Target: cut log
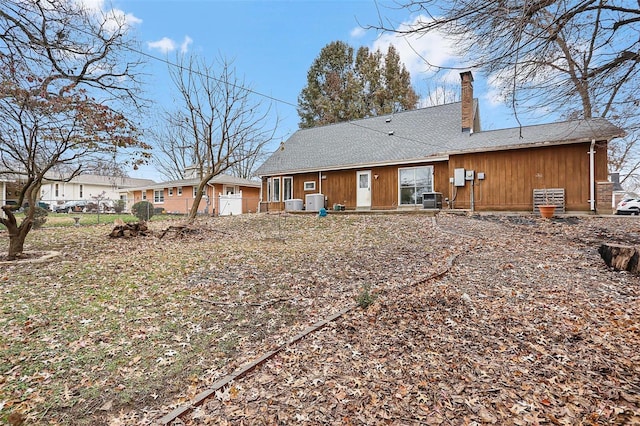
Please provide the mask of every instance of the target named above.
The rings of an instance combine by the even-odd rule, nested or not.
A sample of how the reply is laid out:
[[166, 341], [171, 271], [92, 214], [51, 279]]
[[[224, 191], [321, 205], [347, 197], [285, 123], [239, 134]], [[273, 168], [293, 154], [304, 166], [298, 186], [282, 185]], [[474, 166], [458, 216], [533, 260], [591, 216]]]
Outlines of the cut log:
[[183, 237], [189, 234], [197, 234], [201, 231], [197, 228], [194, 228], [188, 225], [172, 225], [162, 231], [163, 232], [159, 235], [159, 239], [161, 239], [168, 233], [178, 237]]
[[615, 244], [602, 244], [598, 250], [601, 256], [607, 265], [617, 270], [622, 270], [631, 272], [636, 274], [640, 274], [640, 247]]
[[113, 229], [109, 235], [112, 238], [130, 238], [140, 236], [145, 236], [149, 235], [148, 226], [143, 222], [135, 222], [133, 223], [127, 223], [120, 225], [116, 225]]

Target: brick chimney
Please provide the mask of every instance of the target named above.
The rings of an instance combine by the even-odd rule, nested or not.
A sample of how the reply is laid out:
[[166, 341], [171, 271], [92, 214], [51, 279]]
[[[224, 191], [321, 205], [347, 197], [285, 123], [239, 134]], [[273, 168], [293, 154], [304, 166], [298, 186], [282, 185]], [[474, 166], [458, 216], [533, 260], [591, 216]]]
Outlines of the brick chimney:
[[467, 71], [460, 73], [461, 81], [461, 105], [462, 103], [461, 111], [462, 131], [472, 131], [474, 119], [473, 114], [473, 77], [471, 71]]

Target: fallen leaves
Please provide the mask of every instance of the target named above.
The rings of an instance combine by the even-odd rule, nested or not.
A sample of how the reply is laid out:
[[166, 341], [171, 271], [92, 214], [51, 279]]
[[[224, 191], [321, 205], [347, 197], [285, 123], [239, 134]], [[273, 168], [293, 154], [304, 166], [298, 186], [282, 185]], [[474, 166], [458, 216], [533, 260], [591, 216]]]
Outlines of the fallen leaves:
[[[629, 334], [639, 315], [637, 279], [605, 269], [589, 246], [560, 240], [545, 246], [540, 243], [558, 229], [546, 229], [544, 223], [531, 225], [538, 234], [532, 237], [527, 227], [444, 216], [438, 219], [439, 225], [476, 238], [483, 243], [457, 257], [452, 272], [436, 282], [423, 283], [409, 277], [403, 285], [382, 287], [379, 299], [368, 310], [353, 312], [301, 341], [234, 385], [240, 389], [251, 389], [250, 397], [242, 392], [226, 401], [205, 401], [196, 418], [186, 415], [181, 418], [185, 424], [299, 423], [328, 424], [636, 424], [640, 419], [638, 400], [630, 401], [621, 395], [638, 395], [640, 359], [637, 354], [638, 334]], [[580, 228], [567, 229], [561, 222], [562, 233], [579, 235]]]
[[376, 299], [366, 310], [357, 309], [291, 345], [243, 377], [232, 381], [179, 422], [187, 424], [550, 424], [632, 423], [638, 420], [638, 277], [605, 269], [598, 256], [596, 236], [617, 238], [626, 235], [624, 218], [587, 218], [553, 222], [503, 217], [463, 217], [441, 214], [435, 221], [423, 215], [293, 216], [254, 215], [202, 220], [197, 234], [174, 239], [108, 240], [106, 228], [65, 229], [66, 241], [58, 241], [53, 230], [34, 231], [32, 245], [45, 244], [63, 252], [63, 262], [36, 268], [18, 264], [0, 272], [2, 312], [0, 316], [0, 416], [18, 410], [34, 424], [90, 424], [98, 420], [112, 424], [149, 425], [232, 372], [285, 343], [315, 323], [354, 303], [363, 288], [370, 288]]

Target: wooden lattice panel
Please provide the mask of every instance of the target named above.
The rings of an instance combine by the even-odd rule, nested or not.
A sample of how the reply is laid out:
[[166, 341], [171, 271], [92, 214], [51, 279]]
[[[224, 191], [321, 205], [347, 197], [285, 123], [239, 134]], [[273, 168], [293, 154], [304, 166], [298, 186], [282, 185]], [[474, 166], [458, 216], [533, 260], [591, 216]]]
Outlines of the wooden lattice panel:
[[535, 214], [539, 214], [538, 206], [547, 204], [556, 206], [555, 212], [559, 214], [565, 213], [565, 192], [564, 188], [549, 188], [545, 189], [533, 189], [533, 211]]

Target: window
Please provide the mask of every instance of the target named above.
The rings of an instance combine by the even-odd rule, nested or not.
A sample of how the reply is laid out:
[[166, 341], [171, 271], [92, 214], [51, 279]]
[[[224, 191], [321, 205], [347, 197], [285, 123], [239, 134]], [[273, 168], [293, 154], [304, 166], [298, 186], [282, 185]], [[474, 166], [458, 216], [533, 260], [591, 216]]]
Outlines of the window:
[[162, 189], [160, 190], [154, 190], [154, 203], [164, 203], [164, 190]]
[[147, 195], [146, 191], [142, 191], [142, 200], [147, 200]]
[[82, 198], [83, 198], [83, 186], [81, 183], [79, 186], [79, 197]]
[[267, 197], [267, 201], [271, 201], [272, 185], [271, 181], [272, 182], [271, 178], [267, 178], [266, 183]]
[[283, 200], [285, 201], [293, 198], [293, 177], [284, 177], [283, 180]]
[[174, 191], [173, 188], [168, 188], [168, 196], [170, 197], [174, 195]]
[[399, 205], [415, 205], [422, 204], [422, 194], [426, 192], [433, 192], [433, 166], [424, 166], [426, 167], [404, 168], [399, 170]]
[[235, 187], [233, 186], [224, 185], [223, 190], [223, 194], [226, 195], [235, 194], [236, 192]]
[[177, 187], [177, 196], [182, 196], [182, 187]]
[[197, 186], [193, 186], [192, 189], [192, 196], [194, 199], [197, 195], [197, 188], [198, 190]]
[[272, 181], [272, 199], [271, 201], [275, 202], [279, 202], [280, 200], [280, 178], [273, 178]]
[[314, 191], [316, 188], [316, 182], [314, 181], [306, 181], [308, 182], [304, 182], [304, 191]]
[[56, 183], [55, 186], [55, 196], [58, 197], [59, 197], [59, 184]]

